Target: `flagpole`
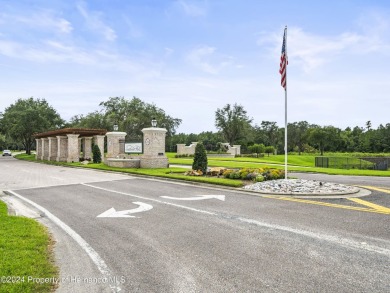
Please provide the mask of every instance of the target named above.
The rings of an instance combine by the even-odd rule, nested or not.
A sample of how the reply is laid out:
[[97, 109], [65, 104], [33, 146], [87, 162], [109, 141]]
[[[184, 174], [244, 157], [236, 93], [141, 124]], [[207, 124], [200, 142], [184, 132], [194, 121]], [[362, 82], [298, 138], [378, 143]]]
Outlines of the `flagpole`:
[[[285, 88], [285, 147], [284, 145], [285, 153], [285, 179], [288, 179], [288, 172], [287, 163], [288, 159], [287, 140], [287, 64], [285, 70], [286, 70], [285, 77], [285, 83], [286, 81]], [[287, 25], [285, 28], [285, 54], [286, 58], [288, 58], [287, 51]]]

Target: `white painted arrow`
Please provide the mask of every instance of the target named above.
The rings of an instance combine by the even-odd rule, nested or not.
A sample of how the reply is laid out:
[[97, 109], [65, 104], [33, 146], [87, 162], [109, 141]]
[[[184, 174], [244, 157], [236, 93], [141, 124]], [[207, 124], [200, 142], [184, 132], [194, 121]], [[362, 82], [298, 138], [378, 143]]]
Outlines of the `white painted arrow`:
[[225, 201], [225, 195], [200, 195], [195, 197], [181, 198], [166, 196], [159, 196], [166, 199], [169, 199], [185, 201], [193, 201], [198, 200], [213, 199], [217, 199], [223, 201]]
[[129, 214], [131, 214], [138, 213], [149, 210], [153, 208], [153, 206], [145, 203], [139, 202], [133, 202], [133, 204], [139, 205], [139, 207], [134, 209], [121, 211], [117, 211], [113, 208], [110, 209], [97, 216], [98, 217], [107, 217], [114, 218], [121, 217], [132, 218], [136, 217]]

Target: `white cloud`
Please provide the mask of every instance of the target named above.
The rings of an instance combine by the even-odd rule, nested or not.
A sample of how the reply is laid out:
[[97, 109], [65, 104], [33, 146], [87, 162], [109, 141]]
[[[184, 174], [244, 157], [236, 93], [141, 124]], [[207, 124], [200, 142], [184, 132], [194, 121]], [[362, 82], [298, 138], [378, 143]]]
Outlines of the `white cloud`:
[[197, 2], [185, 0], [178, 0], [180, 1], [176, 1], [176, 4], [186, 15], [194, 17], [204, 16], [207, 15], [208, 5], [207, 1]]
[[67, 20], [61, 17], [56, 16], [56, 13], [50, 10], [42, 10], [38, 11], [31, 11], [27, 14], [21, 11], [18, 15], [12, 14], [7, 14], [3, 13], [0, 16], [1, 23], [8, 23], [14, 25], [19, 23], [25, 25], [27, 25], [26, 29], [34, 29], [58, 32], [64, 34], [70, 34], [73, 29], [72, 24]]
[[102, 34], [106, 40], [111, 41], [115, 41], [117, 37], [116, 32], [109, 26], [104, 23], [102, 19], [103, 14], [101, 12], [93, 11], [89, 11], [85, 2], [79, 2], [81, 3], [77, 4], [77, 8], [79, 12], [84, 18], [86, 22], [88, 28], [89, 28], [93, 31], [98, 34]]
[[217, 48], [204, 45], [196, 48], [190, 51], [187, 56], [187, 60], [191, 63], [191, 65], [207, 73], [214, 74], [218, 74], [222, 69], [227, 67], [232, 64], [232, 57], [219, 54], [216, 53]]
[[165, 53], [164, 55], [165, 57], [169, 57], [174, 53], [174, 49], [167, 47], [165, 48], [164, 49]]
[[143, 36], [143, 33], [140, 28], [137, 27], [128, 17], [124, 16], [124, 20], [126, 24], [128, 27], [127, 31], [129, 36], [132, 38], [139, 38]]
[[[310, 73], [326, 64], [332, 63], [337, 57], [345, 54], [349, 55], [353, 54], [358, 55], [366, 54], [374, 52], [389, 54], [390, 45], [387, 39], [389, 23], [386, 19], [377, 15], [371, 17], [366, 16], [360, 21], [363, 31], [349, 32], [344, 32], [331, 36], [317, 35], [307, 32], [301, 28], [297, 27], [292, 27], [288, 28], [287, 50], [290, 61], [290, 65], [294, 64], [300, 66], [305, 73]], [[257, 44], [261, 46], [271, 43], [273, 44], [271, 52], [272, 58], [276, 58], [280, 54], [282, 42], [282, 29], [279, 33], [265, 33], [259, 38]], [[368, 26], [367, 22], [371, 23]]]

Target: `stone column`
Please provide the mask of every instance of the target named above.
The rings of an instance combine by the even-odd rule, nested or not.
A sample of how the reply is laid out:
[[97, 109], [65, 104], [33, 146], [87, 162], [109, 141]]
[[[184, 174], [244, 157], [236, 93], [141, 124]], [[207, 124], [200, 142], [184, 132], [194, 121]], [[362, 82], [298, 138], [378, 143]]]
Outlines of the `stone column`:
[[68, 140], [67, 136], [56, 136], [57, 140], [57, 154], [56, 161], [66, 162], [67, 161], [68, 151]]
[[49, 137], [48, 140], [49, 140], [48, 145], [49, 150], [48, 155], [48, 160], [51, 161], [55, 161], [57, 157], [58, 149], [58, 142], [56, 137]]
[[41, 158], [42, 147], [41, 146], [41, 139], [35, 139], [36, 145], [36, 154], [35, 156], [36, 160], [40, 160]]
[[44, 142], [43, 147], [43, 160], [49, 160], [49, 138], [44, 138], [43, 141]]
[[44, 160], [44, 153], [45, 143], [45, 139], [43, 138], [40, 139], [41, 142], [40, 147], [41, 145], [40, 156], [40, 160]]
[[92, 137], [84, 137], [83, 144], [83, 155], [84, 159], [91, 159], [92, 157]]
[[78, 140], [78, 148], [79, 158], [80, 158], [82, 151], [83, 138], [79, 137]]
[[236, 148], [236, 153], [234, 154], [239, 155], [241, 154], [241, 145], [234, 145], [232, 146]]
[[80, 151], [79, 144], [79, 138], [78, 140], [79, 134], [67, 134], [68, 140], [68, 151], [67, 162], [79, 162], [79, 158], [80, 154], [79, 149]]
[[177, 144], [177, 154], [180, 155], [185, 154], [185, 144]]
[[105, 136], [103, 135], [96, 135], [92, 138], [94, 138], [94, 144], [98, 145], [99, 148], [101, 153], [102, 160], [104, 160], [104, 142]]
[[124, 149], [122, 150], [120, 149], [120, 145], [119, 141], [125, 139], [127, 133], [125, 132], [108, 132], [107, 134], [106, 132], [107, 140], [107, 158], [114, 158], [121, 154], [124, 154]]
[[144, 146], [144, 153], [141, 159], [141, 165], [140, 163], [141, 168], [168, 168], [168, 159], [165, 155], [165, 138], [167, 130], [163, 128], [157, 128], [153, 127], [151, 128], [146, 128], [142, 129], [144, 136], [143, 140]]

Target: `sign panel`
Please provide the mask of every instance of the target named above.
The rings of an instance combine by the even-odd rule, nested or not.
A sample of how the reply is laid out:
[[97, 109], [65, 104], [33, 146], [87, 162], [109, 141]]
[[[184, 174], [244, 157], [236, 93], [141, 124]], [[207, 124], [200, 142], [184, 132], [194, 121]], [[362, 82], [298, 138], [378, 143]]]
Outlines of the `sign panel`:
[[142, 143], [140, 142], [136, 142], [132, 143], [125, 143], [125, 153], [142, 153]]

